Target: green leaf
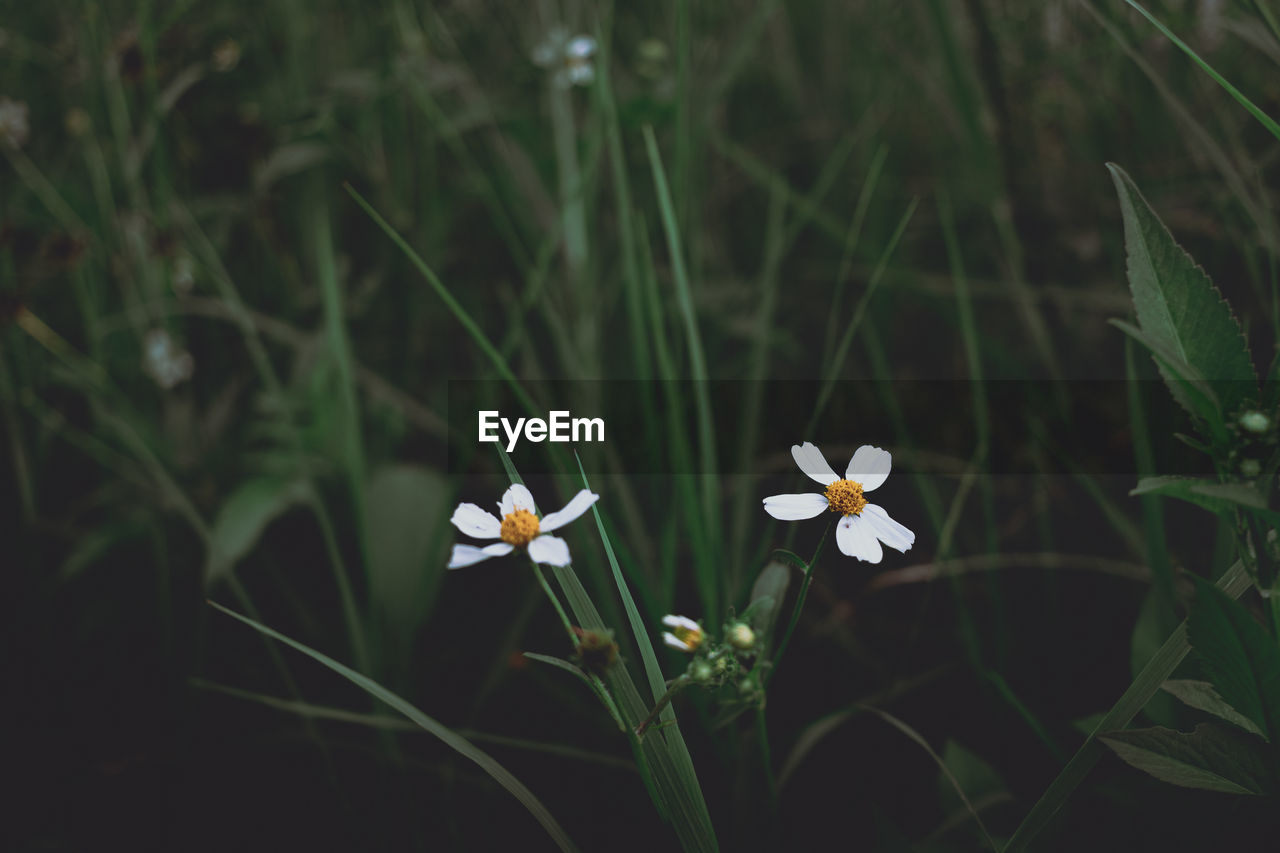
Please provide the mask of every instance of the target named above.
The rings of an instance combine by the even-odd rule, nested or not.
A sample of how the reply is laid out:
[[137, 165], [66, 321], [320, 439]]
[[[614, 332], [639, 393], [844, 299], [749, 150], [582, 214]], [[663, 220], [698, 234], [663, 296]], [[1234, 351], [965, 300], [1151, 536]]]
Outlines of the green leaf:
[[1203, 681], [1187, 679], [1172, 679], [1162, 683], [1162, 689], [1174, 696], [1190, 707], [1213, 715], [1253, 734], [1265, 736], [1261, 729], [1251, 720], [1238, 712], [1218, 694], [1211, 683]]
[[1151, 352], [1161, 374], [1175, 399], [1189, 412], [1212, 426], [1216, 435], [1221, 434], [1224, 421], [1218, 396], [1202, 374], [1163, 342], [1142, 330], [1123, 321], [1113, 319], [1108, 322], [1140, 343]]
[[1122, 760], [1160, 780], [1183, 787], [1245, 795], [1264, 794], [1270, 779], [1268, 767], [1259, 753], [1261, 742], [1232, 728], [1213, 723], [1203, 723], [1189, 734], [1161, 727], [1108, 733], [1100, 737]]
[[1225, 702], [1256, 725], [1263, 735], [1273, 742], [1280, 742], [1280, 646], [1244, 607], [1224, 595], [1210, 584], [1197, 579], [1197, 594], [1188, 617], [1190, 646], [1202, 657], [1212, 685]]
[[385, 628], [392, 645], [410, 646], [414, 632], [430, 614], [439, 583], [443, 576], [449, 539], [447, 522], [450, 491], [445, 479], [429, 469], [411, 465], [392, 465], [380, 469], [370, 479], [366, 489], [366, 528], [368, 532], [368, 572], [370, 603], [379, 625]]
[[533, 793], [494, 759], [465, 739], [378, 683], [323, 654], [264, 625], [211, 601], [212, 607], [248, 625], [263, 634], [286, 644], [319, 662], [350, 681], [408, 718], [464, 757], [471, 760], [520, 801], [546, 830], [562, 851], [576, 851], [575, 846], [555, 819]]
[[[1026, 815], [1004, 848], [1002, 853], [1016, 853], [1027, 849], [1031, 842], [1046, 826], [1098, 761], [1102, 753], [1098, 740], [1099, 733], [1123, 728], [1141, 711], [1190, 651], [1187, 624], [1184, 620], [1174, 631], [1124, 693], [1099, 721], [1086, 740]], [[1216, 582], [1227, 597], [1236, 598], [1253, 585], [1241, 561], [1236, 561]]]
[[1265, 377], [1260, 402], [1263, 411], [1271, 415], [1280, 403], [1280, 348], [1278, 348]]
[[228, 498], [219, 511], [212, 525], [205, 572], [206, 586], [232, 570], [237, 562], [251, 551], [268, 525], [276, 518], [292, 507], [307, 502], [313, 494], [307, 481], [292, 475], [266, 475], [243, 482]]
[[[1171, 353], [1214, 386], [1225, 412], [1229, 413], [1248, 399], [1256, 399], [1257, 376], [1239, 323], [1208, 276], [1174, 240], [1126, 172], [1114, 164], [1107, 163], [1118, 193], [1123, 218], [1128, 259], [1128, 278], [1141, 331], [1152, 343]], [[1159, 368], [1175, 397], [1192, 411], [1184, 391], [1163, 363]]]
[[1216, 513], [1229, 516], [1233, 508], [1237, 506], [1270, 515], [1265, 497], [1250, 482], [1222, 483], [1208, 479], [1161, 476], [1142, 478], [1131, 492], [1131, 496], [1154, 494], [1178, 498], [1195, 504]]
[[741, 616], [751, 625], [757, 636], [761, 657], [765, 656], [772, 643], [772, 637], [790, 580], [791, 568], [789, 564], [776, 560], [771, 560], [758, 575], [750, 594], [750, 603]]

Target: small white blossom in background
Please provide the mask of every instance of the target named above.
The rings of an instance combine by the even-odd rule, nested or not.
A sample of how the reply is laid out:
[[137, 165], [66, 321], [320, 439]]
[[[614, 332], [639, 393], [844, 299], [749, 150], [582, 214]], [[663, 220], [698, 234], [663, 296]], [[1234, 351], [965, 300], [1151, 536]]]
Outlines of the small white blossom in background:
[[697, 622], [682, 616], [668, 615], [663, 618], [662, 624], [672, 630], [663, 633], [662, 638], [665, 644], [680, 651], [691, 653], [696, 652], [705, 639], [705, 633]]
[[221, 73], [231, 72], [239, 63], [242, 53], [238, 42], [231, 38], [227, 38], [218, 43], [213, 50], [211, 56], [211, 62], [214, 70]]
[[0, 144], [19, 149], [27, 141], [29, 134], [29, 111], [28, 106], [25, 102], [12, 100], [6, 96], [0, 96]]
[[147, 333], [144, 343], [142, 366], [145, 373], [151, 377], [161, 388], [168, 390], [191, 377], [194, 369], [194, 360], [191, 354], [177, 345], [167, 331], [160, 329], [154, 329]]
[[531, 59], [538, 66], [552, 71], [552, 83], [558, 87], [567, 88], [574, 85], [588, 86], [594, 81], [594, 68], [592, 59], [597, 49], [596, 39], [586, 35], [570, 36], [565, 28], [557, 26], [550, 31], [544, 40], [533, 49]]
[[564, 508], [539, 518], [536, 513], [536, 505], [528, 489], [524, 485], [516, 484], [508, 488], [499, 504], [501, 520], [473, 503], [462, 503], [456, 509], [450, 521], [464, 534], [479, 539], [496, 539], [501, 541], [482, 547], [455, 543], [448, 568], [455, 569], [471, 565], [496, 556], [504, 556], [519, 548], [525, 548], [533, 562], [561, 567], [570, 565], [571, 559], [567, 543], [562, 539], [548, 534], [579, 517], [597, 501], [599, 496], [586, 489], [579, 491]]
[[175, 293], [180, 296], [185, 296], [190, 294], [194, 288], [195, 281], [194, 272], [194, 263], [190, 255], [183, 253], [174, 260], [171, 273], [171, 285]]
[[882, 557], [881, 543], [905, 553], [914, 543], [914, 533], [891, 518], [883, 508], [867, 502], [864, 494], [877, 488], [887, 480], [891, 466], [891, 454], [882, 449], [866, 445], [860, 446], [851, 459], [843, 479], [838, 476], [815, 445], [808, 442], [791, 448], [793, 457], [803, 473], [827, 488], [824, 493], [777, 495], [764, 498], [764, 509], [773, 517], [782, 520], [799, 520], [812, 518], [827, 510], [843, 515], [837, 527], [837, 546], [842, 553], [872, 563], [879, 563]]

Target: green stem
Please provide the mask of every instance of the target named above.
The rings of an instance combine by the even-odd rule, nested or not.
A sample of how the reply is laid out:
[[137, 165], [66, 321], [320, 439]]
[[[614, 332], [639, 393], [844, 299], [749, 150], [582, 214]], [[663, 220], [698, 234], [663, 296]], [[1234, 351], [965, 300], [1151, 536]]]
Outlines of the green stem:
[[552, 603], [567, 633], [574, 648], [578, 648], [579, 640], [573, 626], [561, 604], [550, 587], [538, 563], [531, 560], [535, 576], [543, 590]]
[[692, 680], [686, 675], [682, 675], [672, 681], [668, 689], [658, 701], [645, 719], [636, 727], [635, 732], [637, 738], [642, 739], [647, 729], [658, 717], [664, 708], [669, 704], [676, 694], [686, 687]]
[[766, 685], [774, 676], [798, 622], [811, 583], [815, 565], [834, 522], [829, 523], [820, 540], [812, 558], [808, 563], [799, 593], [786, 631], [775, 655], [771, 666], [764, 679]]

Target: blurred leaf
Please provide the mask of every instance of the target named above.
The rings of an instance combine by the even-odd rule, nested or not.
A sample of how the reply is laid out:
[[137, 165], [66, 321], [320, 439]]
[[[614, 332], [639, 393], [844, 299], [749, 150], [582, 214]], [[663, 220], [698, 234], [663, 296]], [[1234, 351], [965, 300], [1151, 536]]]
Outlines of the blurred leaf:
[[205, 574], [206, 586], [232, 570], [237, 562], [251, 551], [268, 525], [276, 518], [292, 507], [306, 502], [312, 495], [309, 483], [295, 476], [267, 475], [248, 480], [240, 485], [225, 501], [214, 520], [211, 531]]
[[1261, 742], [1234, 729], [1214, 723], [1203, 723], [1189, 734], [1161, 727], [1108, 733], [1099, 737], [1125, 762], [1163, 781], [1183, 787], [1237, 794], [1264, 794], [1269, 778], [1269, 769], [1259, 754]]
[[1188, 616], [1189, 644], [1203, 659], [1212, 685], [1224, 701], [1255, 724], [1265, 737], [1275, 743], [1280, 737], [1280, 650], [1275, 641], [1244, 607], [1229, 598], [1210, 584], [1197, 578], [1197, 594]]
[[1263, 731], [1251, 720], [1238, 712], [1218, 694], [1211, 683], [1203, 681], [1187, 679], [1171, 679], [1162, 684], [1162, 689], [1176, 697], [1188, 706], [1216, 716], [1251, 733], [1265, 737]]
[[[979, 756], [952, 740], [947, 740], [941, 755], [944, 767], [961, 790], [974, 801], [979, 803], [988, 798], [1006, 791], [1006, 785], [1000, 774]], [[940, 797], [945, 810], [952, 811], [964, 807], [964, 803], [956, 793], [956, 789], [945, 775], [941, 775], [938, 781]]]
[[[1241, 327], [1217, 288], [1172, 237], [1123, 168], [1108, 163], [1121, 204], [1128, 258], [1128, 278], [1140, 327], [1153, 344], [1173, 354], [1216, 387], [1224, 412], [1230, 413], [1247, 399], [1256, 399], [1257, 378]], [[1160, 370], [1178, 401], [1192, 410], [1183, 388], [1168, 374], [1170, 365], [1160, 364]]]
[[255, 193], [261, 194], [274, 183], [282, 179], [305, 171], [326, 161], [332, 155], [329, 146], [311, 142], [296, 142], [285, 144], [275, 149], [260, 166], [255, 169], [253, 179]]
[[1178, 498], [1195, 504], [1220, 515], [1229, 516], [1233, 508], [1237, 506], [1280, 522], [1280, 515], [1269, 510], [1264, 496], [1249, 482], [1222, 483], [1207, 479], [1162, 476], [1142, 478], [1130, 494], [1134, 496], [1152, 494]]
[[778, 560], [771, 560], [764, 568], [757, 577], [750, 594], [750, 603], [741, 616], [752, 626], [760, 642], [760, 649], [763, 657], [772, 643], [772, 638], [780, 611], [785, 599], [790, 580], [791, 566]]
[[58, 574], [59, 580], [64, 582], [72, 580], [87, 568], [101, 560], [111, 550], [128, 540], [143, 535], [152, 523], [142, 516], [114, 523], [105, 523], [95, 528], [79, 539], [75, 547], [59, 567]]
[[562, 851], [575, 851], [575, 847], [559, 824], [535, 795], [499, 763], [465, 739], [376, 682], [323, 654], [266, 626], [211, 601], [210, 606], [248, 625], [263, 634], [284, 643], [310, 657], [352, 682], [405, 716], [464, 757], [475, 763], [522, 803], [546, 830]]
[[1265, 413], [1272, 413], [1280, 404], [1280, 348], [1278, 348], [1264, 379], [1260, 401], [1260, 406]]
[[441, 476], [428, 469], [411, 465], [392, 465], [380, 469], [370, 478], [366, 498], [366, 521], [369, 539], [369, 558], [368, 571], [371, 606], [380, 623], [389, 628], [392, 639], [407, 645], [418, 627], [430, 614], [446, 562], [448, 504], [450, 500], [449, 486]]

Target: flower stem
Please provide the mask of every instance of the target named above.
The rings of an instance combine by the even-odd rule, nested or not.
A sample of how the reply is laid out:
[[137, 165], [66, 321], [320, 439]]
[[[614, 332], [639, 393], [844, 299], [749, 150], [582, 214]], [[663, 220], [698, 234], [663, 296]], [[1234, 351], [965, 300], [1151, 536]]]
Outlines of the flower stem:
[[690, 683], [691, 679], [686, 675], [682, 675], [673, 681], [667, 691], [657, 702], [646, 718], [636, 727], [635, 732], [637, 738], [642, 738], [649, 727], [658, 717], [664, 708], [669, 704], [676, 694]]
[[797, 624], [811, 583], [815, 565], [832, 527], [834, 519], [825, 530], [811, 559], [808, 564], [790, 620], [777, 651], [773, 658], [772, 665], [764, 676], [765, 685], [771, 680], [775, 674]]
[[579, 639], [573, 628], [574, 627], [558, 599], [550, 587], [538, 563], [531, 560], [535, 576], [543, 590], [551, 601], [576, 651], [579, 644]]

